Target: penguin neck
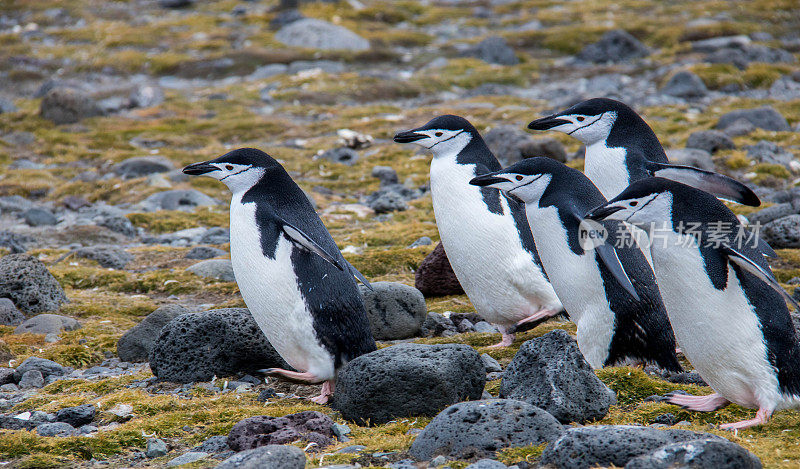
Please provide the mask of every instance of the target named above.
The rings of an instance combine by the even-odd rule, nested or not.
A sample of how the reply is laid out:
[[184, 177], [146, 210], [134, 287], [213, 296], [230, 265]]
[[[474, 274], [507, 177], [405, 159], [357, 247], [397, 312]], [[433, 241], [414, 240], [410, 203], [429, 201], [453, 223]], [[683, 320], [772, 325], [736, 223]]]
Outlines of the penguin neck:
[[273, 209], [279, 208], [281, 213], [285, 214], [290, 218], [292, 214], [303, 213], [309, 210], [313, 212], [313, 208], [302, 191], [285, 171], [273, 171], [266, 177], [262, 177], [247, 189], [240, 190], [233, 193], [232, 202], [238, 201], [243, 204], [254, 203], [260, 206], [267, 206]]
[[617, 119], [604, 142], [604, 146], [608, 148], [624, 148], [629, 151], [636, 152], [644, 156], [647, 160], [662, 163], [667, 163], [668, 159], [663, 148], [654, 132], [643, 119], [632, 111], [624, 113], [620, 112]]
[[485, 166], [490, 171], [495, 171], [501, 169], [501, 166], [481, 136], [476, 132], [467, 131], [463, 132], [465, 138], [457, 144], [452, 145], [444, 151], [439, 152], [433, 149], [434, 157], [434, 161], [445, 159], [453, 159], [456, 164], [467, 165]]

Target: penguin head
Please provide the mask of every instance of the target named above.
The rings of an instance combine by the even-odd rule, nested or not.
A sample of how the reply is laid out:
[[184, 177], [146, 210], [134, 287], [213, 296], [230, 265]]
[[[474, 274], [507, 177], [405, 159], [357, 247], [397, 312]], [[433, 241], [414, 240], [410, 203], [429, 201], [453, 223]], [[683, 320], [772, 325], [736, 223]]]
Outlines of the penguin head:
[[537, 203], [544, 193], [554, 178], [559, 178], [566, 169], [564, 165], [550, 158], [544, 157], [535, 157], [522, 160], [504, 169], [475, 177], [470, 181], [472, 185], [495, 188], [502, 191], [512, 198], [523, 203]]
[[674, 228], [673, 213], [674, 201], [676, 197], [685, 198], [684, 195], [689, 195], [690, 200], [697, 200], [691, 192], [701, 192], [677, 182], [662, 178], [647, 178], [635, 182], [613, 199], [605, 204], [595, 208], [585, 215], [587, 219], [598, 220], [619, 220], [633, 225], [650, 233], [654, 227], [663, 227]]
[[598, 142], [605, 141], [609, 135], [615, 123], [620, 119], [624, 119], [632, 116], [639, 120], [642, 120], [631, 108], [621, 102], [606, 98], [594, 98], [579, 103], [561, 112], [532, 121], [528, 125], [529, 129], [542, 131], [553, 130], [565, 133], [577, 139], [588, 146]]
[[191, 175], [199, 175], [211, 177], [225, 183], [234, 194], [248, 190], [261, 180], [268, 173], [278, 170], [283, 172], [281, 165], [272, 157], [260, 150], [252, 148], [241, 148], [225, 154], [215, 159], [190, 165], [183, 168], [183, 173]]
[[431, 120], [421, 127], [397, 133], [394, 137], [394, 141], [398, 143], [414, 143], [432, 151], [435, 157], [445, 155], [457, 154], [471, 142], [478, 134], [476, 129], [464, 118], [453, 115], [442, 115]]

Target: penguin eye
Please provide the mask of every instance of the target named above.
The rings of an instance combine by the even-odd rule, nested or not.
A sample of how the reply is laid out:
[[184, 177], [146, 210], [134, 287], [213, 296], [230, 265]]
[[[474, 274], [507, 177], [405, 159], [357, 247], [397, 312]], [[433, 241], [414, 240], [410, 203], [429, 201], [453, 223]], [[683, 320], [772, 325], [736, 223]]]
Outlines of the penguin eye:
[[525, 178], [523, 176], [519, 175], [517, 175], [516, 178], [517, 181], [521, 181]]
[[231, 165], [227, 165], [226, 164], [225, 169], [230, 171], [234, 169], [235, 168]]
[[632, 201], [628, 204], [633, 207], [638, 205], [638, 201]]
[[579, 122], [585, 121], [584, 120], [585, 118], [581, 116], [580, 116], [575, 119]]
[[444, 134], [441, 132], [436, 132], [434, 135], [437, 137], [440, 137]]

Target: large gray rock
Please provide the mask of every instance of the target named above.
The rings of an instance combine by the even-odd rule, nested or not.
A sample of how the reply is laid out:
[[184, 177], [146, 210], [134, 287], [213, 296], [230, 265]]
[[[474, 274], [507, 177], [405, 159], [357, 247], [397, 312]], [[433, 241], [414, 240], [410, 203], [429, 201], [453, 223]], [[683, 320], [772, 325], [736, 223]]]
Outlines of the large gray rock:
[[537, 139], [531, 140], [521, 145], [519, 149], [523, 158], [536, 157], [547, 157], [563, 163], [567, 163], [567, 153], [563, 144], [557, 140], [552, 138], [539, 138]]
[[57, 334], [62, 331], [71, 331], [81, 328], [81, 324], [73, 318], [52, 314], [39, 314], [25, 321], [14, 330], [14, 334], [32, 333], [33, 334]]
[[20, 310], [27, 313], [37, 313], [58, 310], [63, 302], [68, 301], [63, 289], [41, 261], [31, 256], [23, 254], [11, 254], [0, 258], [0, 297], [10, 298]]
[[700, 77], [693, 73], [688, 71], [680, 71], [671, 77], [661, 90], [665, 94], [676, 97], [689, 99], [703, 97], [708, 93], [708, 89]]
[[236, 423], [231, 430], [227, 439], [228, 446], [235, 451], [243, 451], [266, 445], [290, 444], [301, 439], [304, 443], [315, 443], [318, 449], [325, 448], [334, 442], [333, 426], [335, 422], [325, 414], [315, 411], [304, 411], [280, 417], [274, 417], [263, 415], [246, 418]]
[[21, 215], [27, 225], [34, 227], [57, 225], [58, 220], [54, 214], [50, 210], [38, 207], [34, 207], [25, 211]]
[[437, 415], [415, 439], [409, 451], [412, 456], [420, 460], [429, 460], [439, 455], [454, 459], [473, 459], [494, 456], [496, 451], [505, 448], [540, 444], [552, 441], [559, 437], [564, 431], [561, 425], [552, 415], [541, 409], [521, 401], [502, 399], [485, 400], [459, 403], [449, 407]]
[[770, 164], [778, 164], [788, 166], [794, 157], [792, 153], [773, 142], [765, 140], [761, 140], [755, 144], [746, 146], [744, 148], [747, 152], [747, 157], [752, 160]]
[[238, 373], [253, 373], [260, 369], [277, 367], [287, 369], [288, 366], [269, 343], [246, 308], [228, 308], [195, 313], [184, 314], [174, 319], [161, 329], [161, 333], [153, 346], [150, 357], [150, 366], [155, 376], [160, 380], [185, 383], [199, 381], [208, 381], [215, 376], [227, 376]]
[[485, 368], [477, 352], [469, 346], [461, 344], [432, 345], [412, 344], [399, 344], [360, 356], [347, 364], [338, 373], [333, 405], [347, 419], [360, 423], [381, 424], [395, 418], [425, 415], [433, 416], [449, 405], [465, 400], [475, 400], [481, 397], [485, 382]]
[[36, 427], [36, 431], [40, 436], [51, 437], [66, 437], [73, 436], [77, 433], [76, 429], [69, 424], [64, 422], [56, 422], [52, 423], [44, 423]]
[[516, 126], [506, 125], [500, 125], [494, 127], [484, 134], [484, 141], [503, 167], [507, 166], [517, 162], [523, 159], [522, 147], [530, 143], [531, 137]]
[[622, 62], [638, 58], [644, 57], [650, 54], [650, 50], [637, 39], [624, 30], [612, 30], [605, 33], [598, 42], [589, 45], [585, 47], [577, 54], [577, 58], [581, 60], [597, 63]]
[[173, 319], [183, 314], [189, 313], [192, 310], [180, 305], [165, 305], [157, 309], [151, 313], [140, 323], [129, 330], [121, 337], [117, 343], [117, 352], [120, 359], [127, 362], [140, 362], [147, 361], [154, 344], [156, 340], [159, 336], [162, 328]]
[[722, 439], [699, 439], [665, 445], [649, 454], [632, 459], [625, 465], [625, 469], [671, 469], [675, 468], [688, 469], [759, 469], [763, 466], [758, 458], [746, 449], [730, 441]]
[[0, 325], [11, 326], [16, 326], [20, 324], [25, 320], [25, 316], [19, 311], [11, 300], [7, 298], [0, 298]]
[[504, 65], [517, 65], [519, 61], [514, 50], [510, 47], [505, 39], [497, 36], [493, 36], [485, 39], [474, 46], [467, 51], [467, 55], [476, 57], [488, 63]]
[[504, 373], [500, 389], [500, 397], [521, 400], [546, 410], [563, 423], [577, 422], [582, 423], [603, 418], [611, 405], [616, 403], [616, 394], [601, 382], [581, 353], [572, 337], [565, 330], [557, 329], [541, 337], [525, 342], [514, 357]]
[[776, 249], [789, 248], [800, 248], [800, 215], [794, 214], [771, 221], [762, 226], [761, 233], [761, 237], [771, 246]]
[[84, 258], [96, 261], [102, 267], [116, 269], [123, 269], [127, 264], [133, 260], [133, 256], [119, 247], [107, 245], [97, 245], [93, 246], [79, 248], [75, 250], [76, 257]]
[[161, 210], [183, 210], [190, 211], [199, 206], [208, 206], [219, 205], [218, 201], [194, 189], [188, 190], [169, 190], [156, 193], [146, 198], [142, 203], [144, 207], [152, 211]]
[[29, 357], [15, 369], [14, 374], [15, 381], [19, 381], [26, 372], [33, 370], [39, 371], [45, 379], [50, 376], [61, 376], [67, 373], [68, 370], [54, 361], [37, 357]]
[[201, 277], [215, 279], [228, 282], [234, 282], [235, 278], [231, 260], [227, 259], [211, 259], [207, 260], [201, 261], [187, 268], [186, 271], [193, 273]]
[[216, 469], [303, 469], [306, 465], [306, 460], [304, 452], [299, 448], [295, 446], [285, 445], [267, 445], [253, 449], [240, 452], [223, 461]]
[[716, 127], [719, 129], [725, 129], [737, 120], [741, 118], [745, 119], [752, 123], [755, 127], [773, 131], [789, 131], [790, 127], [785, 118], [776, 110], [770, 106], [765, 106], [760, 108], [741, 110], [737, 110], [729, 112], [720, 117]]
[[304, 18], [290, 23], [280, 29], [275, 35], [276, 40], [286, 45], [313, 49], [362, 51], [370, 48], [370, 42], [347, 29], [322, 20], [310, 18]]
[[188, 259], [200, 260], [204, 260], [222, 256], [227, 254], [227, 252], [221, 249], [208, 246], [198, 246], [191, 249], [184, 257]]
[[56, 421], [61, 422], [65, 422], [76, 428], [91, 423], [94, 419], [96, 412], [95, 406], [91, 404], [83, 404], [83, 405], [65, 408], [60, 410], [56, 413]]
[[162, 156], [148, 156], [146, 157], [137, 157], [129, 158], [115, 165], [112, 169], [113, 173], [125, 179], [141, 177], [156, 173], [161, 173], [168, 172], [174, 169], [174, 166], [170, 160]]
[[359, 157], [358, 153], [354, 150], [346, 147], [340, 147], [327, 150], [318, 156], [319, 159], [325, 159], [334, 162], [350, 166], [354, 164], [358, 161]]
[[673, 443], [694, 440], [700, 438], [723, 439], [710, 434], [683, 430], [661, 430], [650, 427], [627, 425], [610, 426], [601, 425], [572, 428], [568, 429], [562, 436], [547, 446], [542, 454], [540, 462], [544, 467], [563, 469], [584, 469], [609, 466], [623, 467], [632, 459], [638, 456], [647, 454], [663, 446]]
[[50, 90], [43, 98], [40, 105], [40, 116], [57, 124], [68, 124], [75, 123], [85, 118], [100, 115], [102, 112], [98, 105], [91, 97], [79, 90], [68, 87], [58, 87]]
[[682, 149], [667, 149], [666, 152], [668, 158], [671, 164], [685, 165], [692, 166], [711, 171], [714, 170], [714, 164], [711, 154], [707, 151], [696, 148], [684, 148]]
[[777, 219], [798, 213], [798, 209], [794, 207], [792, 203], [787, 202], [769, 206], [758, 211], [747, 215], [747, 219], [751, 225], [759, 224], [763, 225]]
[[376, 340], [392, 340], [409, 338], [418, 335], [427, 316], [427, 309], [424, 297], [420, 291], [415, 288], [400, 283], [390, 282], [374, 282], [372, 291], [362, 285], [360, 290], [370, 323], [373, 336]]
[[703, 150], [713, 154], [720, 150], [735, 149], [736, 147], [733, 141], [728, 135], [723, 132], [715, 130], [706, 130], [692, 133], [689, 137], [686, 144], [687, 148], [694, 148]]
[[415, 273], [415, 287], [422, 292], [425, 297], [434, 297], [465, 294], [453, 270], [442, 244], [439, 242], [431, 253], [427, 256], [423, 260]]
[[704, 52], [708, 53], [717, 51], [721, 49], [736, 48], [743, 48], [749, 46], [751, 42], [750, 38], [745, 35], [738, 35], [734, 36], [724, 36], [691, 42], [692, 50], [696, 52]]

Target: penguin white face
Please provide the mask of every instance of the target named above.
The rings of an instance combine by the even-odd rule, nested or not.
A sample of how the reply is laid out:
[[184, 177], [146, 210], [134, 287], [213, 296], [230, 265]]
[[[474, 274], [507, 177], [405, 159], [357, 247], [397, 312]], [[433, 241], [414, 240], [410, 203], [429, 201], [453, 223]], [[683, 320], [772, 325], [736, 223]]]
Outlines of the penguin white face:
[[565, 133], [577, 139], [588, 146], [607, 139], [616, 120], [617, 116], [616, 111], [608, 111], [593, 115], [589, 115], [577, 113], [569, 114], [558, 114], [533, 121], [527, 127], [536, 130], [553, 130]]
[[537, 203], [547, 188], [552, 178], [551, 174], [544, 173], [532, 174], [524, 174], [511, 171], [506, 172], [501, 171], [479, 176], [471, 180], [470, 184], [479, 186], [496, 188], [502, 191], [512, 198], [523, 203]]
[[248, 164], [239, 164], [231, 162], [209, 162], [205, 163], [198, 163], [185, 167], [183, 173], [194, 175], [201, 175], [214, 178], [226, 184], [232, 193], [236, 193], [248, 190], [260, 180], [264, 173], [264, 168], [258, 167]]
[[638, 197], [624, 198], [616, 198], [604, 205], [594, 209], [587, 214], [586, 218], [597, 220], [617, 220], [631, 224], [649, 233], [655, 228], [672, 228], [672, 214], [673, 198], [671, 192], [656, 192]]
[[471, 141], [472, 137], [471, 133], [465, 129], [454, 130], [442, 129], [435, 129], [419, 130], [415, 129], [410, 131], [398, 133], [394, 138], [394, 141], [400, 143], [414, 143], [432, 151], [435, 157], [438, 156], [458, 154]]

